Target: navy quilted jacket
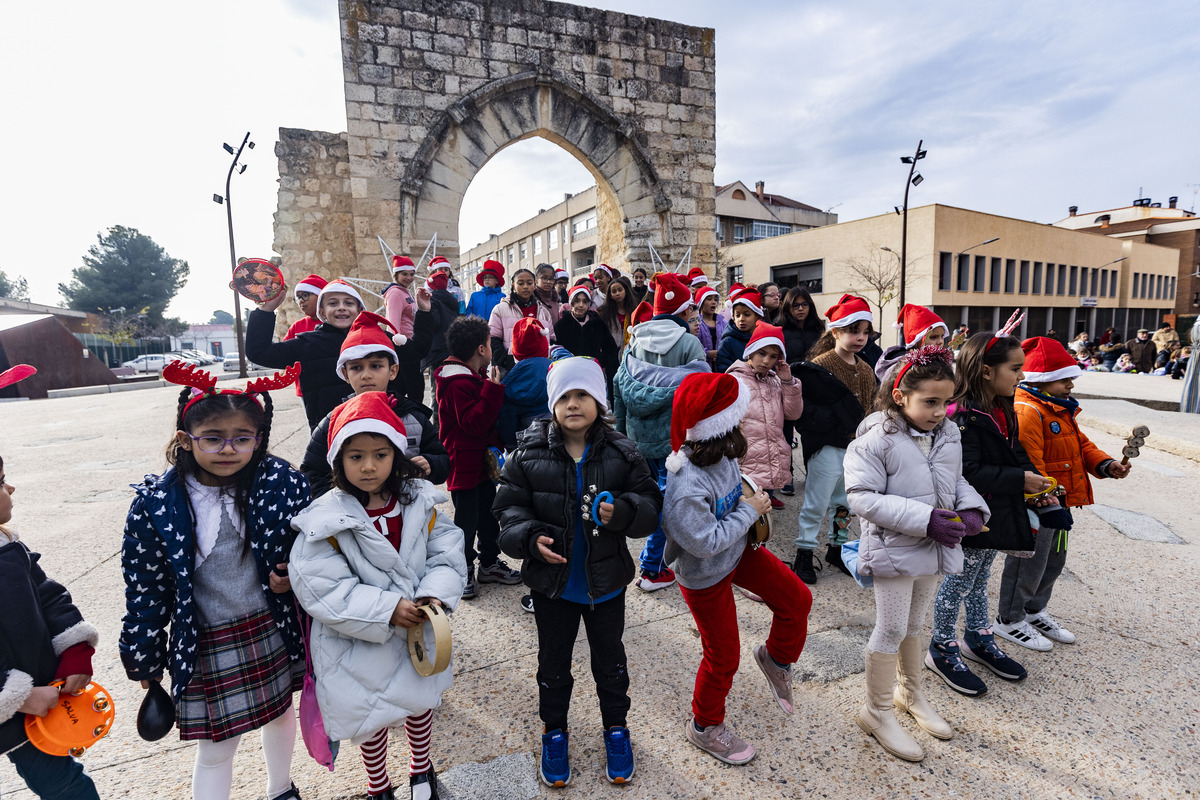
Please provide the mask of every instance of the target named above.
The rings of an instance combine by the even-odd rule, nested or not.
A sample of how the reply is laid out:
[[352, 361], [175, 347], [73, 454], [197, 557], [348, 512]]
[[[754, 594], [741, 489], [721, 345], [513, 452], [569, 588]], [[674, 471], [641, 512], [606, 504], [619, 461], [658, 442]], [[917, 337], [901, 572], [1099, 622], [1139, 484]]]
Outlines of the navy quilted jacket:
[[[178, 702], [194, 671], [198, 642], [198, 625], [191, 580], [195, 557], [195, 540], [191, 515], [183, 485], [173, 467], [161, 476], [150, 475], [133, 487], [138, 491], [127, 518], [122, 549], [122, 569], [126, 584], [126, 609], [119, 643], [121, 658], [130, 680], [159, 679], [170, 666], [173, 698]], [[267, 602], [293, 662], [303, 659], [303, 649], [293, 593], [276, 594], [268, 588], [268, 574], [275, 564], [287, 562], [296, 532], [290, 528], [290, 519], [310, 503], [309, 481], [284, 461], [270, 455], [261, 462], [251, 491], [248, 527], [251, 549]]]

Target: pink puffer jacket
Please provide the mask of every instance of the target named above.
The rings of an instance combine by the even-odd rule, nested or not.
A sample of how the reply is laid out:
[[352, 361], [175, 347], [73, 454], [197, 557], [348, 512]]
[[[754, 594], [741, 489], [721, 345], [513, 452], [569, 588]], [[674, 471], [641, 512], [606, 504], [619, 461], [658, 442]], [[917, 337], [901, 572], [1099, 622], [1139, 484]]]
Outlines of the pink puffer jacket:
[[800, 381], [793, 376], [786, 384], [773, 372], [760, 376], [746, 361], [738, 360], [726, 372], [732, 375], [750, 392], [750, 405], [740, 427], [749, 444], [746, 456], [740, 462], [741, 470], [763, 489], [779, 489], [791, 481], [791, 449], [783, 434], [784, 419], [799, 419], [803, 409], [802, 387]]
[[[506, 299], [499, 302], [492, 310], [489, 321], [490, 335], [503, 339], [505, 348], [511, 351], [514, 325], [525, 315], [513, 304]], [[550, 309], [540, 303], [537, 306], [537, 318], [542, 324], [548, 335], [551, 342], [555, 342], [554, 327], [555, 319]]]

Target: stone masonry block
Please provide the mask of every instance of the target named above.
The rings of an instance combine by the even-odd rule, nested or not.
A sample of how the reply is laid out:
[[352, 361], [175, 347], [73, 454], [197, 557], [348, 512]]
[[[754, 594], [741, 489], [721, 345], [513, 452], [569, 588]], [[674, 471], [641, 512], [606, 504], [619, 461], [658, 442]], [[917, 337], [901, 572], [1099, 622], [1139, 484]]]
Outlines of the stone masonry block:
[[400, 66], [400, 51], [396, 47], [384, 46], [379, 46], [376, 50], [376, 63], [380, 65], [396, 66]]
[[365, 102], [374, 102], [376, 90], [374, 86], [355, 83], [348, 83], [345, 88], [346, 101]]
[[434, 49], [439, 52], [454, 55], [466, 55], [466, 41], [464, 37], [441, 34], [435, 34], [433, 41]]

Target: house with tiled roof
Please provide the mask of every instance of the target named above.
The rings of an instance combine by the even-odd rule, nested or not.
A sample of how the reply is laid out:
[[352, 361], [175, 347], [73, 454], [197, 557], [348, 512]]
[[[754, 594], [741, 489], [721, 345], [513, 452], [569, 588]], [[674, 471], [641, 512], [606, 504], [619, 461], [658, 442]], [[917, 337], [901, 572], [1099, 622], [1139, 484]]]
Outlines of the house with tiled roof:
[[744, 243], [837, 223], [838, 216], [782, 195], [766, 193], [764, 181], [756, 181], [754, 191], [739, 180], [716, 188], [717, 230], [719, 246]]

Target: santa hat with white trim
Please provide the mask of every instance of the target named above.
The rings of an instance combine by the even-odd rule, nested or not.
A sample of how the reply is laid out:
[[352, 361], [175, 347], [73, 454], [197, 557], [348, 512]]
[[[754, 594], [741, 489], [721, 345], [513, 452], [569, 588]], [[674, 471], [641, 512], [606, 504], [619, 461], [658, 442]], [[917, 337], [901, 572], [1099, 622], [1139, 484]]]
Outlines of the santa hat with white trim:
[[570, 276], [568, 272], [563, 269], [559, 268], [555, 270], [555, 280], [567, 279], [569, 280]]
[[452, 272], [453, 268], [449, 260], [445, 257], [440, 255], [432, 258], [429, 265], [430, 272], [441, 270]]
[[655, 316], [667, 314], [672, 315], [679, 314], [693, 304], [691, 290], [676, 276], [668, 273], [655, 275], [651, 280], [651, 286], [654, 293], [653, 300], [653, 309]]
[[683, 379], [674, 395], [671, 424], [671, 453], [666, 459], [666, 468], [673, 473], [678, 472], [687, 458], [681, 451], [685, 441], [698, 442], [722, 437], [740, 424], [748, 409], [750, 394], [734, 376], [724, 373], [691, 373]]
[[324, 288], [320, 291], [317, 315], [318, 319], [324, 322], [326, 321], [323, 315], [321, 300], [325, 295], [335, 293], [341, 293], [349, 295], [357, 301], [360, 307], [365, 307], [358, 291], [355, 287], [344, 280], [340, 278], [333, 281], [328, 282]]
[[1026, 356], [1024, 368], [1024, 381], [1028, 383], [1047, 383], [1080, 376], [1083, 372], [1078, 363], [1058, 341], [1045, 337], [1033, 337], [1022, 341], [1022, 348]]
[[784, 343], [784, 335], [781, 327], [771, 325], [761, 321], [755, 327], [753, 333], [746, 346], [742, 358], [746, 359], [756, 351], [769, 346], [779, 347], [781, 359], [786, 359], [786, 351]]
[[405, 426], [392, 408], [385, 392], [373, 391], [356, 396], [338, 406], [331, 412], [328, 436], [327, 462], [332, 466], [338, 457], [343, 446], [355, 435], [361, 433], [372, 433], [388, 438], [399, 452], [404, 452], [407, 442]]
[[707, 285], [709, 279], [704, 270], [700, 267], [693, 267], [687, 275], [688, 282], [690, 286], [694, 287], [702, 285]]
[[865, 299], [849, 294], [844, 294], [839, 301], [825, 312], [828, 322], [827, 328], [848, 327], [860, 321], [865, 321], [873, 324], [873, 315]]
[[920, 345], [926, 335], [940, 327], [948, 337], [950, 333], [947, 325], [939, 316], [926, 307], [906, 303], [900, 311], [897, 326], [903, 330], [905, 347], [909, 349]]
[[[394, 338], [380, 326], [395, 329], [386, 318], [371, 312], [363, 311], [354, 320], [342, 344], [335, 369], [338, 377], [345, 381], [349, 382], [345, 372], [345, 365], [348, 361], [363, 358], [373, 353], [381, 352], [389, 356], [394, 363], [398, 363], [397, 355], [393, 346]], [[404, 341], [396, 343], [402, 345], [408, 341], [405, 337]], [[403, 337], [397, 333], [397, 337]]]
[[393, 275], [402, 271], [415, 273], [416, 267], [411, 258], [403, 255], [393, 255], [393, 261], [391, 271]]
[[764, 316], [762, 305], [762, 298], [760, 292], [754, 287], [745, 287], [730, 295], [731, 304], [731, 308], [740, 305], [747, 307], [760, 317]]
[[592, 289], [587, 284], [587, 278], [580, 278], [570, 290], [568, 294], [568, 303], [572, 303], [577, 295], [583, 295], [587, 297], [590, 303], [592, 297], [591, 293]]
[[315, 274], [310, 274], [297, 283], [293, 290], [294, 296], [301, 292], [306, 292], [318, 296], [328, 283], [325, 278]]
[[706, 284], [696, 287], [693, 296], [693, 301], [697, 307], [701, 306], [708, 296], [713, 296], [719, 298], [719, 294], [716, 289]]
[[599, 272], [603, 272], [609, 276], [610, 278], [613, 277], [613, 272], [609, 265], [602, 263], [595, 265], [590, 274], [594, 276]]

